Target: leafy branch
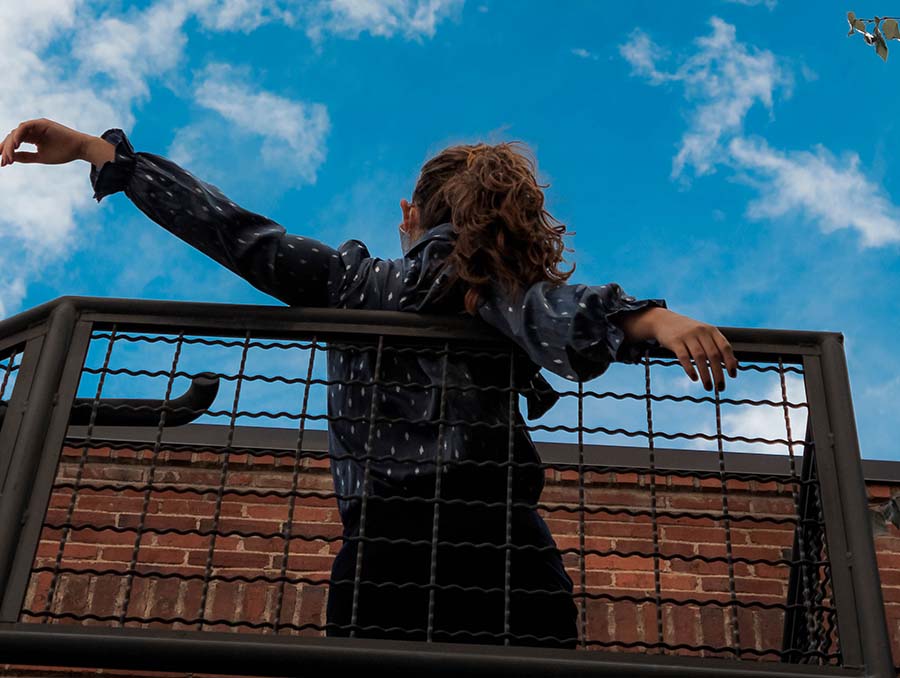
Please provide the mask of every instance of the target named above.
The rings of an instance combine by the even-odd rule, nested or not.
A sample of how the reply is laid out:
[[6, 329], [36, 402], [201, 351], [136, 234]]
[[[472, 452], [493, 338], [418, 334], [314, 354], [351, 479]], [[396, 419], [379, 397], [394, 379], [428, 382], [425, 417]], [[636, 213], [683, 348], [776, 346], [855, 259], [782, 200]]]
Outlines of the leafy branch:
[[[848, 36], [858, 33], [862, 35], [867, 44], [874, 47], [877, 54], [886, 62], [888, 54], [888, 49], [886, 41], [891, 39], [900, 40], [900, 25], [898, 21], [900, 17], [875, 17], [871, 19], [857, 18], [854, 12], [848, 11], [847, 18], [850, 28]], [[872, 31], [868, 30], [869, 24], [874, 24]]]

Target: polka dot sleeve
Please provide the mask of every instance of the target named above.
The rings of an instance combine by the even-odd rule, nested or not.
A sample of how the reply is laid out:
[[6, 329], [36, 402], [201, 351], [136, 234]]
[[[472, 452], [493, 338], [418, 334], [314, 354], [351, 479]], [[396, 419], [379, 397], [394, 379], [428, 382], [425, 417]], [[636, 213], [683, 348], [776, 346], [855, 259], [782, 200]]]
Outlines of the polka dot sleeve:
[[611, 319], [617, 314], [653, 306], [667, 308], [664, 299], [637, 299], [628, 295], [616, 282], [598, 286], [576, 285], [552, 285], [546, 281], [531, 286], [520, 300], [513, 302], [497, 290], [479, 307], [479, 316], [517, 343], [536, 364], [572, 381], [591, 379], [604, 373], [612, 361], [637, 363], [647, 347], [659, 345], [654, 339], [644, 342], [627, 342], [623, 330]]
[[115, 145], [115, 158], [98, 169], [92, 165], [90, 176], [95, 198], [98, 202], [108, 195], [121, 191], [154, 222], [243, 278], [262, 291], [291, 305], [328, 306], [330, 302], [330, 287], [341, 283], [343, 271], [338, 251], [314, 239], [287, 233], [283, 226], [265, 216], [246, 210], [228, 198], [218, 187], [203, 181], [167, 158], [150, 153], [136, 152], [122, 129], [114, 128], [105, 131], [100, 137]]

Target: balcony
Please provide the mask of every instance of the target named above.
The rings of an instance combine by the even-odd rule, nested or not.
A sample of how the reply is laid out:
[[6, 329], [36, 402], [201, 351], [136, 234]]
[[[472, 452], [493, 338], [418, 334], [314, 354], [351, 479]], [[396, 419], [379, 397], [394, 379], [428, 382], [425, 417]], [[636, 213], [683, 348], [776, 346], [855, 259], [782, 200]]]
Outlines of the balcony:
[[[616, 365], [591, 383], [554, 381], [560, 399], [536, 419], [518, 417], [519, 408], [543, 410], [549, 396], [516, 377], [523, 364], [514, 348], [479, 323], [411, 314], [63, 297], [0, 323], [0, 659], [16, 666], [82, 667], [280, 676], [379, 667], [398, 675], [588, 675], [893, 676], [890, 643], [865, 480], [888, 468], [861, 461], [841, 336], [833, 333], [723, 328], [742, 366], [733, 387], [742, 397], [702, 392], [679, 376], [680, 366], [666, 351], [646, 353], [640, 364]], [[536, 508], [550, 529], [573, 587], [577, 633], [565, 639], [531, 634], [516, 619], [516, 601], [551, 592], [515, 587], [515, 566], [530, 547], [518, 545], [510, 527], [513, 512]], [[367, 492], [378, 470], [394, 463], [379, 434], [389, 424], [435, 432], [433, 448], [411, 464], [434, 469], [433, 496], [391, 499], [429, 519], [425, 538], [365, 533], [380, 501]], [[360, 558], [346, 590], [352, 603], [346, 624], [326, 622], [332, 561], [348, 539], [363, 549], [420, 546], [428, 581], [367, 581]], [[358, 496], [335, 487], [326, 429], [337, 424], [365, 429], [366, 454], [357, 454], [364, 491]], [[443, 518], [458, 509], [501, 517], [501, 543], [450, 543], [441, 539]], [[495, 552], [503, 572], [470, 584], [449, 583], [443, 563], [461, 548]], [[406, 593], [421, 596], [421, 627], [401, 629], [366, 623], [385, 612], [372, 609], [375, 589], [388, 602]], [[450, 429], [502, 442], [474, 462], [438, 452]], [[497, 497], [448, 498], [446, 491], [467, 467], [499, 480]], [[367, 359], [375, 367], [373, 379], [337, 379], [324, 368], [327, 354]], [[453, 404], [470, 392], [494, 392], [504, 411], [460, 419]], [[398, 421], [382, 402], [428, 392], [434, 405], [417, 421]], [[458, 595], [472, 600], [471, 629], [441, 630], [441, 605]], [[328, 392], [337, 388], [362, 399], [363, 417], [328, 410]], [[520, 472], [544, 477], [543, 493], [532, 505], [515, 498]], [[513, 439], [525, 429], [536, 439], [541, 463], [515, 458]], [[360, 512], [360, 534], [345, 536], [337, 513], [339, 499]], [[464, 380], [448, 376], [447, 366], [461, 357], [483, 367]], [[892, 468], [886, 483], [900, 482]]]

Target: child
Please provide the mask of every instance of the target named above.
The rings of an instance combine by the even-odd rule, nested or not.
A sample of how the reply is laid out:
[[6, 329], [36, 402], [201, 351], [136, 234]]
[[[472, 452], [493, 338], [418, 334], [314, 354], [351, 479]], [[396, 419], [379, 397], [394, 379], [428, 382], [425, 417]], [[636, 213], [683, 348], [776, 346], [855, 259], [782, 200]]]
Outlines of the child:
[[[345, 541], [333, 564], [327, 611], [327, 635], [571, 647], [578, 642], [577, 611], [572, 598], [573, 585], [547, 526], [534, 507], [542, 491], [544, 470], [516, 405], [511, 407], [509, 383], [528, 394], [529, 416], [538, 416], [552, 404], [553, 392], [537, 371], [542, 367], [570, 380], [586, 380], [602, 374], [613, 360], [636, 362], [648, 346], [660, 345], [672, 351], [695, 381], [694, 359], [705, 387], [724, 389], [723, 363], [734, 378], [738, 366], [729, 344], [716, 328], [669, 311], [662, 299], [636, 300], [615, 283], [597, 286], [565, 284], [571, 273], [560, 270], [566, 229], [547, 213], [532, 161], [514, 144], [452, 146], [424, 164], [410, 202], [402, 199], [401, 259], [372, 258], [364, 244], [352, 239], [336, 249], [309, 237], [290, 234], [278, 223], [238, 206], [217, 189], [160, 155], [135, 151], [122, 129], [112, 128], [95, 138], [42, 118], [21, 123], [0, 145], [0, 167], [16, 161], [54, 164], [87, 159], [96, 201], [121, 190], [153, 221], [274, 297], [290, 305], [384, 310], [477, 316], [507, 336], [529, 358], [512, 363], [459, 352], [383, 350], [377, 382], [373, 383], [377, 358], [372, 350], [328, 350], [329, 453]], [[38, 145], [37, 153], [16, 152], [22, 140]], [[379, 414], [373, 432], [368, 421], [373, 397]], [[511, 446], [515, 463], [509, 488], [506, 462]], [[438, 541], [433, 544], [436, 497], [439, 501]], [[401, 382], [409, 387], [379, 388], [381, 382]], [[367, 498], [364, 532], [361, 517], [362, 494]], [[354, 585], [361, 543], [360, 580]], [[506, 549], [508, 517], [511, 548]]]

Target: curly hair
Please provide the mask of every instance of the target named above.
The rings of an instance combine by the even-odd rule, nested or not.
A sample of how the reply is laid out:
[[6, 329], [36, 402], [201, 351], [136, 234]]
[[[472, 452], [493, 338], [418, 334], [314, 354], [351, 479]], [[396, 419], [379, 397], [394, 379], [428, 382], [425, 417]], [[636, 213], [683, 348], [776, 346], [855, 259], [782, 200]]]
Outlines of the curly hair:
[[564, 226], [544, 209], [543, 185], [536, 182], [534, 157], [521, 141], [495, 144], [456, 145], [446, 148], [423, 165], [412, 198], [420, 213], [420, 223], [424, 230], [446, 222], [452, 223], [456, 237], [454, 250], [447, 260], [448, 269], [465, 287], [464, 305], [467, 312], [474, 315], [493, 280], [497, 282], [515, 299], [534, 282], [547, 281], [557, 284], [564, 283], [574, 271], [574, 264], [568, 272], [559, 269], [566, 248], [562, 237], [569, 234]]

